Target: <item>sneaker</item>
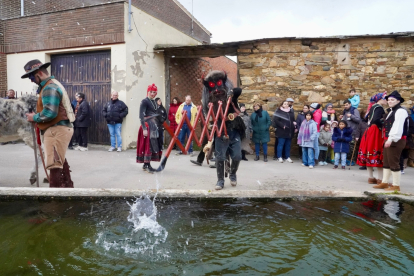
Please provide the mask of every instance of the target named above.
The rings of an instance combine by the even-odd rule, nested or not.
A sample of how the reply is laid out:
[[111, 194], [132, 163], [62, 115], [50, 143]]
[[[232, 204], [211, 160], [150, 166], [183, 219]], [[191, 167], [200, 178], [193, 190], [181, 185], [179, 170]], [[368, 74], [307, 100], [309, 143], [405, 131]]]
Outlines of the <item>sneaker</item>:
[[202, 166], [202, 163], [196, 162], [198, 161], [190, 160], [190, 162], [196, 165], [201, 166]]
[[345, 166], [340, 167], [343, 169], [341, 170], [345, 170]]
[[290, 157], [286, 159], [287, 162], [292, 163], [293, 163], [293, 162]]
[[86, 147], [79, 147], [79, 149], [77, 150], [82, 151], [88, 151], [88, 148]]
[[302, 163], [301, 166], [306, 166], [306, 165]]
[[325, 165], [323, 161], [321, 161], [318, 163], [320, 166], [324, 166]]
[[110, 148], [109, 148], [108, 152], [112, 152], [116, 150], [114, 149], [116, 148], [112, 147]]
[[403, 171], [402, 169], [401, 174], [405, 174], [404, 169]]
[[80, 146], [74, 146], [73, 149], [76, 150], [80, 150]]
[[282, 158], [278, 158], [278, 161], [281, 163], [283, 163], [283, 159]]
[[73, 146], [69, 146], [68, 149], [70, 150], [74, 150], [74, 147]]
[[334, 165], [333, 169], [337, 169], [338, 167], [338, 165]]
[[194, 152], [190, 152], [192, 153], [189, 153], [190, 157], [193, 157], [194, 156]]
[[117, 149], [117, 152], [121, 152], [122, 150], [121, 146], [120, 148], [119, 146]]
[[183, 153], [184, 152], [180, 151], [175, 154], [177, 155], [182, 155]]
[[311, 164], [309, 167], [309, 169], [313, 169], [314, 168]]
[[325, 161], [324, 164], [326, 166], [329, 164]]
[[273, 160], [277, 160], [278, 158], [275, 156], [273, 156]]

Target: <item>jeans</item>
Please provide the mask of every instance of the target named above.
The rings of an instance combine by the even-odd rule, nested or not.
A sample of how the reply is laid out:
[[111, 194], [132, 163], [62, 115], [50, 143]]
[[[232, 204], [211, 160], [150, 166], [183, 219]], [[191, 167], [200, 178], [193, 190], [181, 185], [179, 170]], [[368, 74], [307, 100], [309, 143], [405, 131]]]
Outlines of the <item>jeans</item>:
[[280, 138], [279, 136], [278, 140], [277, 151], [277, 158], [281, 158], [282, 156], [282, 152], [284, 149], [284, 154], [286, 158], [288, 158], [290, 157], [290, 153], [291, 145], [292, 138]]
[[317, 132], [317, 136], [314, 141], [314, 146], [315, 154], [314, 158], [317, 159], [319, 158], [320, 151], [319, 147], [319, 143], [318, 139], [320, 135], [320, 132]]
[[345, 167], [346, 165], [346, 163], [347, 153], [342, 153], [343, 152], [339, 153], [335, 153], [335, 163], [334, 163], [337, 167], [339, 163], [339, 159], [341, 159], [341, 166]]
[[[120, 147], [122, 147], [121, 129], [122, 125], [121, 122], [116, 124], [107, 124], [108, 128], [110, 133], [111, 147], [115, 148]], [[115, 145], [118, 144], [118, 146]]]
[[[264, 155], [267, 155], [268, 150], [268, 146], [267, 143], [262, 143], [263, 151]], [[260, 151], [260, 143], [255, 143], [255, 151], [256, 155], [259, 155]]]
[[302, 163], [306, 166], [314, 166], [315, 164], [314, 153], [314, 149], [309, 147], [302, 147]]
[[[183, 125], [180, 131], [179, 136], [178, 138], [185, 148], [185, 140], [188, 134], [188, 138], [190, 135], [190, 130], [187, 124], [183, 124]], [[191, 141], [189, 150], [187, 151], [190, 153], [194, 152], [193, 151], [193, 142]]]

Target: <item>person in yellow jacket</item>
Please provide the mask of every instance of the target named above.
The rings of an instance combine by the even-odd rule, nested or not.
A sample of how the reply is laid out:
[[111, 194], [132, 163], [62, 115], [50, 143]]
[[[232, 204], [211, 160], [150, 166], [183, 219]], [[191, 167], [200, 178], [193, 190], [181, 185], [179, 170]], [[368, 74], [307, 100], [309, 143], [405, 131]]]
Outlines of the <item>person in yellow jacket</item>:
[[[183, 111], [187, 111], [187, 115], [189, 120], [190, 120], [191, 125], [194, 126], [197, 113], [197, 107], [192, 103], [191, 96], [187, 95], [185, 99], [185, 103], [184, 101], [179, 107], [176, 113], [175, 118], [178, 125], [182, 119], [182, 115]], [[186, 136], [190, 137], [190, 129], [185, 121], [180, 131], [179, 137], [178, 137], [181, 143], [185, 146], [184, 141], [185, 143]], [[191, 140], [191, 144], [188, 152], [192, 157], [193, 155], [193, 144]], [[180, 151], [176, 154], [178, 155], [182, 154], [182, 151]]]

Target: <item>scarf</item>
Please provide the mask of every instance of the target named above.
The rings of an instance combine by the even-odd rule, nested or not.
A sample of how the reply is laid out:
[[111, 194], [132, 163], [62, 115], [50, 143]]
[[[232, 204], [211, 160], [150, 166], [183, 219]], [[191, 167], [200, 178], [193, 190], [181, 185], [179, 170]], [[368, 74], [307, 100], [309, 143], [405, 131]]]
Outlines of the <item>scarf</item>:
[[255, 120], [257, 123], [258, 121], [259, 116], [261, 119], [262, 115], [262, 112], [263, 110], [261, 106], [259, 109], [255, 111], [256, 115]]
[[298, 136], [298, 143], [299, 145], [302, 144], [302, 141], [307, 142], [311, 141], [310, 137], [311, 137], [310, 129], [310, 125], [313, 120], [312, 119], [308, 121], [305, 118], [305, 120], [301, 125]]
[[371, 97], [370, 102], [367, 109], [365, 116], [365, 118], [367, 118], [370, 111], [373, 105], [377, 103], [380, 100], [384, 98], [387, 94], [387, 92], [383, 92], [385, 93], [378, 93], [375, 95]]
[[281, 110], [285, 112], [290, 112], [291, 108], [289, 107], [286, 108], [280, 107]]

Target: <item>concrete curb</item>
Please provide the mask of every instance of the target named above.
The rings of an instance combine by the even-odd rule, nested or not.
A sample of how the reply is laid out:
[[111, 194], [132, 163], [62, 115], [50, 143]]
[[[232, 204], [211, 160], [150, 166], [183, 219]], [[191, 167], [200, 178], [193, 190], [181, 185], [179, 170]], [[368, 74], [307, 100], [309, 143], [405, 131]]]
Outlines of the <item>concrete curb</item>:
[[407, 195], [397, 194], [389, 193], [391, 194], [378, 193], [364, 192], [364, 194], [370, 197], [372, 197], [383, 200], [393, 200], [408, 204], [414, 206], [414, 195]]
[[0, 189], [0, 200], [31, 199], [35, 200], [38, 199], [60, 199], [69, 200], [74, 199], [99, 200], [105, 198], [129, 198], [138, 197], [142, 195], [148, 195], [153, 198], [155, 195], [160, 199], [196, 199], [201, 200], [205, 199], [209, 200], [220, 199], [255, 199], [268, 200], [272, 199], [293, 200], [340, 200], [342, 199], [347, 200], [366, 199], [368, 196], [359, 191], [303, 191], [285, 190], [287, 191], [253, 190], [231, 191], [197, 190], [162, 189], [158, 191], [154, 189], [148, 190], [108, 189], [78, 188], [69, 189], [53, 188], [24, 188], [18, 187], [14, 188], [4, 187]]

